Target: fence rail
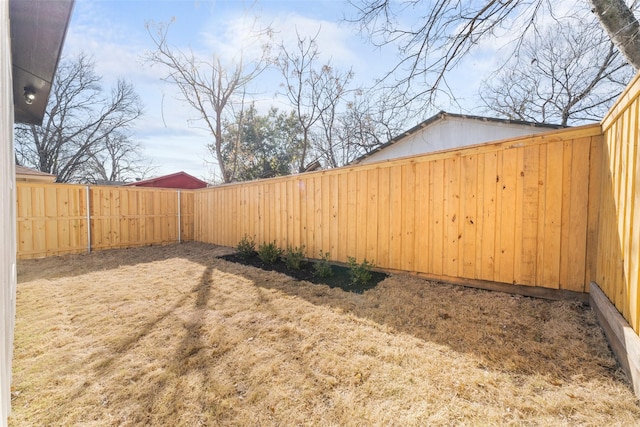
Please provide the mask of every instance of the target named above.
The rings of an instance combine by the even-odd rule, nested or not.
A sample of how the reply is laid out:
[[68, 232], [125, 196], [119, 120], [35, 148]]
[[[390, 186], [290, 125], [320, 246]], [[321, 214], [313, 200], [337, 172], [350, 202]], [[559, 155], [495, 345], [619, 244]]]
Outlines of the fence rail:
[[589, 203], [589, 196], [597, 189], [602, 139], [600, 125], [579, 128], [405, 159], [254, 182], [209, 188], [195, 193], [195, 240], [235, 247], [245, 233], [260, 242], [276, 242], [280, 247], [304, 245], [307, 256], [318, 257], [320, 253], [329, 253], [332, 260], [344, 262], [349, 256], [372, 261], [379, 267], [427, 274], [437, 278], [460, 278], [587, 292], [594, 259], [587, 249], [597, 226], [597, 209]]
[[20, 182], [17, 185], [17, 258], [30, 258], [86, 252], [93, 250], [162, 244], [193, 239], [193, 191], [179, 190], [100, 186], [90, 186]]

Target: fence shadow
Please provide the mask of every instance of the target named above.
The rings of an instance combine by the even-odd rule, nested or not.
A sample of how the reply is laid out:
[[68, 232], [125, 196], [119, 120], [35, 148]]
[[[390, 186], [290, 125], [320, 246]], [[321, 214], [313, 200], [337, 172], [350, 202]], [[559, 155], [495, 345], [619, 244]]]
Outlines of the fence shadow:
[[[122, 400], [127, 398], [136, 410], [127, 413], [130, 422], [140, 424], [161, 423], [163, 414], [182, 412], [185, 394], [202, 407], [228, 414], [219, 400], [240, 402], [249, 389], [233, 361], [220, 362], [229, 354], [242, 358], [237, 349], [270, 344], [248, 355], [245, 362], [251, 365], [263, 351], [277, 358], [284, 357], [293, 371], [307, 373], [310, 357], [302, 356], [336, 337], [333, 346], [337, 359], [362, 357], [356, 341], [369, 332], [375, 333], [378, 352], [373, 348], [367, 357], [380, 357], [398, 338], [405, 345], [425, 349], [427, 361], [434, 351], [434, 361], [461, 356], [466, 369], [491, 375], [507, 372], [509, 381], [536, 382], [541, 375], [543, 387], [571, 387], [577, 378], [620, 383], [622, 377], [590, 308], [578, 303], [549, 301], [432, 282], [402, 275], [394, 275], [362, 294], [296, 280], [285, 275], [229, 262], [217, 257], [233, 249], [199, 243], [103, 252], [92, 255], [71, 257], [80, 270], [66, 276], [74, 278], [84, 273], [145, 264], [143, 272], [156, 270], [147, 263], [158, 263], [168, 294], [147, 293], [142, 277], [136, 279], [135, 295], [129, 304], [117, 289], [128, 289], [127, 279], [121, 284], [113, 282], [114, 290], [95, 296], [88, 286], [82, 294], [58, 301], [61, 314], [71, 309], [56, 328], [79, 328], [85, 324], [119, 328], [107, 309], [98, 315], [87, 313], [82, 301], [95, 297], [107, 308], [117, 303], [125, 314], [134, 306], [143, 310], [131, 324], [137, 326], [120, 328], [118, 334], [106, 341], [99, 333], [83, 354], [72, 339], [62, 358], [69, 352], [80, 352], [73, 362], [61, 359], [52, 377], [67, 378], [82, 372], [85, 377], [70, 392], [58, 396], [57, 405], [70, 413], [88, 390], [104, 388], [104, 405], [123, 405]], [[171, 259], [186, 259], [189, 263], [172, 263], [169, 269], [160, 262]], [[305, 337], [302, 331], [321, 327], [322, 334]], [[40, 269], [30, 277], [51, 278], [50, 274]], [[69, 264], [66, 257], [50, 260], [51, 264]], [[128, 395], [118, 388], [123, 383]], [[118, 277], [132, 273], [120, 271]], [[69, 308], [69, 301], [79, 303]], [[149, 278], [150, 287], [156, 280]]]
[[393, 275], [362, 295], [326, 286], [297, 281], [279, 273], [267, 272], [221, 260], [216, 262], [216, 269], [245, 277], [255, 283], [256, 288], [275, 290], [304, 300], [316, 306], [327, 307], [333, 311], [367, 320], [391, 329], [393, 333], [408, 334], [425, 342], [441, 345], [460, 353], [473, 355], [477, 362], [477, 367], [509, 372], [518, 375], [542, 374], [559, 383], [586, 372], [606, 376], [617, 373], [618, 369], [591, 309], [578, 302], [545, 300], [432, 282], [406, 275]]
[[93, 272], [113, 269], [123, 266], [131, 266], [144, 263], [157, 262], [177, 257], [192, 258], [194, 262], [202, 263], [206, 258], [212, 259], [219, 255], [223, 255], [233, 251], [229, 248], [196, 242], [186, 242], [163, 245], [159, 245], [119, 249], [96, 251], [89, 254], [76, 254], [36, 259], [24, 259], [17, 262], [18, 283], [41, 279], [53, 279], [63, 277], [74, 277]]
[[522, 374], [543, 373], [562, 380], [590, 368], [607, 376], [617, 369], [592, 309], [575, 302], [550, 301], [432, 282], [405, 275], [394, 275], [363, 294], [357, 294], [336, 288], [299, 281], [279, 273], [266, 271], [222, 260], [216, 257], [232, 252], [231, 248], [195, 242], [180, 244], [97, 252], [89, 255], [74, 255], [36, 260], [23, 260], [19, 262], [19, 282], [60, 277], [74, 277], [93, 272], [162, 261], [173, 258], [183, 258], [211, 269], [243, 277], [254, 283], [257, 288], [279, 291], [304, 300], [316, 306], [324, 307], [389, 327], [395, 332], [408, 334], [421, 340], [445, 346], [455, 351], [475, 355], [479, 366]]

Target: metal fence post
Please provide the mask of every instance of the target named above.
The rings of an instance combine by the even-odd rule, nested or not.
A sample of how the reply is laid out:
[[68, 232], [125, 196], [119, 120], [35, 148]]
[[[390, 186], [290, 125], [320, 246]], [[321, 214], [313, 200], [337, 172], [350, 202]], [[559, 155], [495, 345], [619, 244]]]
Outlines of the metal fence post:
[[178, 201], [178, 227], [178, 243], [181, 243], [181, 191], [179, 190], [177, 191]]
[[91, 224], [90, 203], [90, 187], [88, 184], [86, 187], [86, 202], [87, 208], [86, 206], [87, 212], [87, 253], [91, 253]]

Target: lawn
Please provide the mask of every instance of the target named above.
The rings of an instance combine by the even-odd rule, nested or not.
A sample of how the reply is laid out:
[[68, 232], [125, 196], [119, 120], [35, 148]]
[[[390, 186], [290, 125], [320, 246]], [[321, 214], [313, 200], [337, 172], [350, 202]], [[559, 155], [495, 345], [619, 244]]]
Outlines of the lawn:
[[428, 282], [409, 276], [393, 275], [362, 294], [291, 279], [287, 276], [217, 259], [231, 249], [197, 243], [111, 251], [82, 255], [19, 262], [11, 425], [123, 425], [193, 426], [204, 425], [320, 425], [324, 426], [379, 425], [640, 425], [640, 407], [622, 371], [618, 367], [590, 308], [574, 302], [555, 302]]

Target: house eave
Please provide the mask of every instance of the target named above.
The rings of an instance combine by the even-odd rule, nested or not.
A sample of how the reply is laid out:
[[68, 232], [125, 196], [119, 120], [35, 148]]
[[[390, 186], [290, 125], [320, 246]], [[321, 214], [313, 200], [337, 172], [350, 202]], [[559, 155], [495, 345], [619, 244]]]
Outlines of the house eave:
[[[9, 11], [11, 30], [14, 117], [15, 123], [25, 123], [38, 125], [42, 124], [53, 81], [67, 31], [73, 7], [74, 0], [35, 0], [31, 1], [17, 0], [9, 0]], [[30, 104], [25, 96], [25, 91], [32, 91], [34, 98]]]

